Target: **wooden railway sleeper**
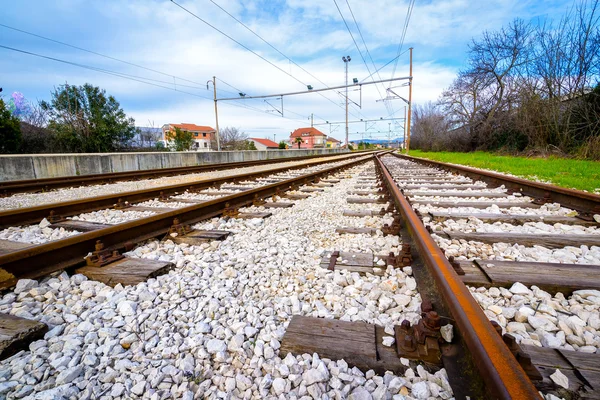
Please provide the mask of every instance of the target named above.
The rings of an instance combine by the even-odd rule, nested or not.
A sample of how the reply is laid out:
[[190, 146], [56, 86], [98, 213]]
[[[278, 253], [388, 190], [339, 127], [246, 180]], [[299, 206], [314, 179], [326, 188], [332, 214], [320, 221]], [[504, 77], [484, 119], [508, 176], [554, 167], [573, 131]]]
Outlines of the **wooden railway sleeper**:
[[120, 254], [117, 250], [112, 251], [104, 248], [104, 245], [101, 240], [97, 240], [95, 246], [95, 251], [90, 254], [84, 258], [88, 266], [102, 267], [111, 263], [119, 260], [125, 258], [124, 256]]

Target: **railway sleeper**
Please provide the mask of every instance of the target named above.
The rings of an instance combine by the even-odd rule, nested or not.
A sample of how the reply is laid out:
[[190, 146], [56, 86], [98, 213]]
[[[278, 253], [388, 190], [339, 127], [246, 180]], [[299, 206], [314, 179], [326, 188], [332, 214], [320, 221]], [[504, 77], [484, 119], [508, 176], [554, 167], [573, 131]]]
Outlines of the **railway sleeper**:
[[291, 353], [293, 354], [316, 353], [322, 358], [343, 359], [350, 365], [365, 371], [372, 369], [378, 373], [383, 373], [387, 370], [397, 372], [404, 372], [413, 363], [421, 363], [431, 371], [439, 370], [443, 366], [445, 354], [452, 354], [452, 344], [445, 342], [440, 332], [442, 326], [447, 325], [450, 321], [441, 317], [424, 302], [421, 318], [415, 326], [406, 320], [394, 327], [394, 338], [396, 345], [387, 346], [383, 345], [383, 337], [388, 336], [383, 327], [362, 322], [353, 322], [294, 315], [282, 340], [280, 352], [281, 356]]

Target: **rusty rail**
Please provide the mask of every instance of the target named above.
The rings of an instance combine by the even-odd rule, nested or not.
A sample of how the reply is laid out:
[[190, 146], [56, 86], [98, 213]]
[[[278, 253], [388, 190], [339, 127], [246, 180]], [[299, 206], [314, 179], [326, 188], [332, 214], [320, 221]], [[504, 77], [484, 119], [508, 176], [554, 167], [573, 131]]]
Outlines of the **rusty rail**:
[[212, 164], [206, 164], [194, 166], [166, 168], [153, 169], [134, 171], [125, 171], [121, 172], [58, 177], [26, 180], [6, 181], [0, 181], [0, 195], [5, 196], [17, 193], [38, 192], [81, 185], [103, 184], [127, 180], [136, 180], [167, 176], [172, 176], [210, 171], [240, 168], [252, 166], [329, 157], [344, 155], [338, 154], [314, 155], [279, 159], [258, 160]]
[[358, 160], [351, 160], [344, 164], [261, 187], [222, 197], [187, 207], [120, 224], [32, 247], [0, 256], [0, 289], [14, 286], [19, 278], [38, 278], [52, 272], [85, 264], [83, 257], [95, 249], [96, 240], [101, 240], [107, 250], [120, 250], [138, 242], [165, 235], [173, 224], [173, 220], [177, 218], [181, 224], [192, 224], [222, 214], [226, 210], [251, 205], [256, 198], [267, 198], [291, 187], [304, 184], [372, 159], [362, 154]]
[[418, 252], [436, 283], [437, 287], [450, 311], [471, 355], [490, 396], [499, 399], [540, 399], [539, 393], [515, 358], [505, 344], [466, 287], [462, 282], [440, 248], [437, 245], [413, 210], [407, 199], [403, 195], [386, 167], [380, 159], [376, 157], [377, 165], [381, 172], [385, 183], [396, 206], [403, 218], [409, 233], [415, 242]]
[[525, 195], [539, 199], [545, 202], [557, 202], [564, 206], [581, 212], [589, 215], [600, 214], [600, 195], [590, 193], [577, 190], [564, 188], [548, 184], [505, 175], [470, 167], [452, 164], [415, 157], [396, 153], [392, 153], [394, 156], [430, 166], [440, 168], [469, 177], [475, 180], [481, 180], [492, 186], [499, 186], [503, 185], [510, 190], [521, 193]]
[[52, 211], [56, 216], [66, 217], [103, 209], [111, 208], [120, 200], [132, 203], [141, 202], [159, 197], [184, 193], [187, 189], [200, 190], [215, 186], [224, 183], [238, 180], [253, 179], [261, 176], [290, 170], [301, 169], [307, 166], [319, 165], [367, 155], [363, 153], [349, 155], [339, 160], [333, 160], [329, 159], [317, 161], [309, 161], [305, 164], [295, 166], [279, 167], [263, 171], [232, 175], [227, 177], [210, 179], [202, 179], [186, 183], [166, 186], [149, 189], [125, 192], [57, 203], [48, 204], [32, 207], [0, 211], [0, 229], [15, 226], [38, 224], [43, 218], [47, 218]]

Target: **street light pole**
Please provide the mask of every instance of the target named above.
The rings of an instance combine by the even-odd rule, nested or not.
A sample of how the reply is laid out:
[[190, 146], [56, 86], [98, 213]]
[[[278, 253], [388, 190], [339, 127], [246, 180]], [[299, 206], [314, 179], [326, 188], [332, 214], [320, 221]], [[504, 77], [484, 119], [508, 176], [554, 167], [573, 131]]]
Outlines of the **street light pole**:
[[216, 134], [217, 147], [217, 151], [221, 151], [219, 132], [218, 116], [217, 95], [216, 82], [216, 78], [214, 75], [212, 81], [211, 80], [207, 81], [207, 88], [208, 90], [208, 86], [211, 81], [213, 85], [214, 103], [215, 113], [216, 127], [215, 136]]
[[346, 145], [348, 149], [349, 147], [349, 138], [348, 115], [348, 64], [351, 60], [351, 56], [343, 56], [342, 59], [344, 61], [345, 65], [345, 86], [346, 84], [345, 91], [345, 117], [346, 125], [345, 123], [346, 137]]

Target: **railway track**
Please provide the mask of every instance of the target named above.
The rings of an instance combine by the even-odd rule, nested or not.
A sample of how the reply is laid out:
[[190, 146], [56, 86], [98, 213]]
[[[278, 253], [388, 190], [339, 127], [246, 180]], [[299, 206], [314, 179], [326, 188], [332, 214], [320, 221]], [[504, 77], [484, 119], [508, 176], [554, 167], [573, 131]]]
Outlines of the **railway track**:
[[199, 173], [218, 170], [236, 169], [253, 166], [274, 164], [284, 162], [322, 158], [339, 156], [335, 154], [333, 155], [319, 155], [296, 157], [292, 159], [277, 159], [259, 160], [202, 165], [183, 167], [166, 168], [99, 174], [94, 174], [79, 176], [70, 176], [54, 178], [45, 178], [28, 180], [6, 181], [0, 181], [0, 196], [8, 196], [17, 193], [26, 193], [45, 192], [56, 189], [77, 186], [107, 184], [122, 181], [149, 179], [168, 176], [176, 176], [186, 174]]
[[[474, 236], [491, 233], [466, 231], [513, 227], [509, 237], [523, 239], [521, 230], [548, 225], [545, 221], [570, 227], [579, 235], [594, 239], [595, 223], [559, 206], [531, 203], [524, 189], [515, 195], [468, 178], [388, 155], [375, 158], [361, 157], [331, 166], [321, 166], [301, 176], [278, 170], [267, 176], [242, 176], [229, 186], [245, 188], [239, 192], [220, 186], [198, 184], [198, 192], [177, 189], [129, 201], [144, 201], [144, 209], [154, 206], [161, 213], [0, 256], [0, 268], [14, 277], [4, 280], [4, 287], [32, 276], [41, 281], [23, 280], [0, 300], [0, 312], [48, 324], [51, 331], [29, 337], [29, 349], [1, 362], [0, 393], [15, 397], [51, 395], [82, 398], [98, 392], [117, 398], [179, 398], [236, 396], [249, 398], [288, 397], [383, 399], [397, 394], [414, 398], [537, 398], [554, 395], [569, 398], [598, 398], [598, 365], [584, 347], [596, 342], [594, 313], [599, 314], [594, 292], [575, 285], [574, 280], [552, 287], [553, 275], [535, 283], [540, 274], [515, 273], [501, 282], [493, 272], [503, 269], [501, 257], [485, 257], [486, 263], [470, 247], [468, 238], [452, 239], [459, 227]], [[584, 342], [554, 349], [548, 334], [560, 340], [557, 330], [569, 329], [573, 336]], [[594, 268], [593, 240], [587, 253], [574, 261]], [[99, 220], [99, 207], [86, 209], [89, 224]], [[98, 241], [102, 242], [85, 268], [82, 259]], [[204, 202], [167, 211], [164, 204], [180, 207], [195, 198]], [[124, 251], [125, 260], [112, 260], [114, 250]], [[116, 272], [114, 267], [128, 262], [127, 267]], [[577, 202], [580, 212], [592, 209]], [[65, 269], [76, 275], [56, 272]]]
[[[255, 179], [265, 176], [289, 170], [297, 170], [309, 166], [326, 164], [334, 161], [326, 158], [315, 161], [308, 161], [292, 166], [287, 165], [277, 168], [271, 168], [257, 172], [251, 172], [232, 174], [221, 177], [197, 179], [183, 183], [154, 187], [147, 189], [113, 193], [104, 195], [54, 203], [43, 204], [38, 206], [19, 208], [0, 211], [0, 229], [9, 227], [39, 223], [42, 219], [47, 218], [52, 214], [57, 217], [66, 217], [108, 208], [115, 206], [120, 207], [153, 199], [161, 197], [178, 195], [186, 191], [195, 191], [217, 186], [226, 183], [233, 183], [250, 179]], [[354, 154], [335, 158], [337, 160], [349, 159], [364, 156]]]
[[[600, 321], [596, 322], [600, 308], [600, 298], [588, 299], [584, 297], [600, 295], [600, 271], [598, 223], [593, 219], [600, 197], [478, 170], [427, 162], [408, 157], [386, 156], [380, 166], [389, 190], [397, 192], [393, 198], [403, 217], [405, 232], [403, 243], [412, 243], [430, 273], [420, 279], [429, 283], [432, 275], [434, 287], [429, 294], [459, 326], [461, 334], [487, 384], [492, 386], [496, 378], [506, 390], [529, 386], [523, 377], [528, 374], [539, 390], [554, 388], [557, 396], [600, 397], [600, 382], [597, 368], [590, 370], [584, 362], [595, 364], [599, 361]], [[507, 369], [501, 357], [511, 353], [503, 349], [501, 336], [496, 334], [487, 320], [495, 321], [497, 330], [505, 333], [504, 341], [514, 347], [515, 338], [521, 345], [521, 364], [527, 374], [513, 366]], [[571, 359], [559, 375], [555, 373], [560, 359]], [[579, 336], [568, 326], [579, 322]], [[565, 387], [558, 385], [561, 375], [567, 376]], [[530, 394], [511, 395], [506, 398], [529, 398]], [[495, 387], [492, 393], [503, 397], [501, 388]], [[571, 248], [574, 252], [570, 258], [564, 256]], [[578, 357], [586, 358], [585, 362], [572, 360]], [[587, 256], [575, 255], [588, 250]], [[520, 376], [502, 376], [506, 372]], [[560, 199], [562, 204], [552, 203]]]
[[[16, 250], [14, 242], [5, 241], [1, 244], [10, 246], [0, 256], [1, 279], [0, 288], [11, 287], [20, 278], [36, 278], [54, 271], [74, 267], [84, 263], [83, 257], [95, 248], [95, 243], [100, 240], [107, 251], [121, 250], [137, 242], [162, 235], [169, 231], [175, 218], [182, 224], [189, 224], [221, 214], [227, 210], [234, 210], [286, 190], [310, 183], [341, 168], [353, 165], [371, 156], [355, 155], [336, 161], [316, 161], [293, 167], [281, 167], [255, 173], [239, 174], [223, 178], [132, 192], [119, 193], [114, 195], [83, 199], [71, 202], [51, 204], [27, 209], [11, 210], [0, 213], [1, 227], [11, 227], [25, 225], [45, 220], [52, 224], [47, 227], [59, 229], [66, 227], [76, 230], [83, 229], [82, 233], [35, 246], [24, 245]], [[114, 225], [87, 223], [90, 219], [75, 221], [64, 217], [76, 216], [113, 207], [126, 213], [135, 209], [152, 214], [139, 219], [134, 214], [134, 220]], [[176, 195], [212, 188], [214, 192], [206, 194], [200, 192], [195, 200], [179, 199]], [[235, 186], [235, 182], [247, 182], [252, 179], [257, 180], [254, 186]], [[278, 177], [278, 174], [289, 174], [298, 169], [307, 170], [291, 176]], [[275, 183], [257, 181], [266, 176], [274, 178]], [[226, 182], [233, 191], [220, 191]], [[175, 208], [168, 208], [169, 204], [175, 204]], [[143, 206], [149, 202], [154, 206]]]

